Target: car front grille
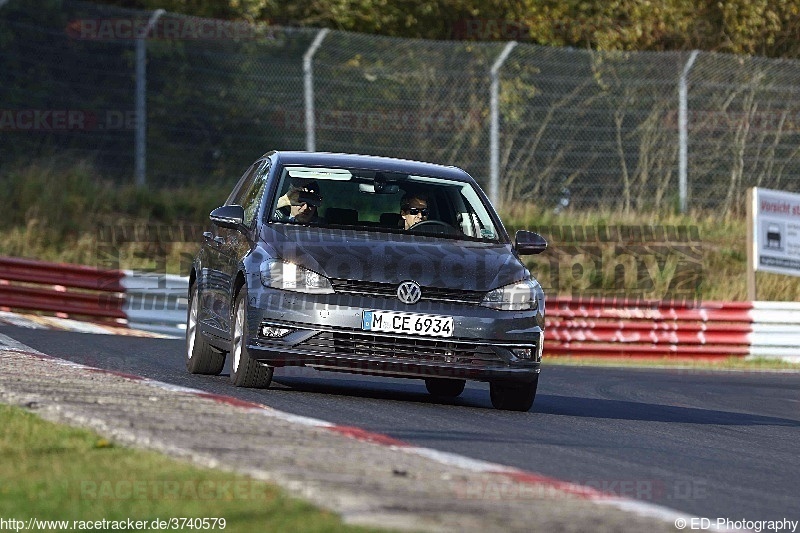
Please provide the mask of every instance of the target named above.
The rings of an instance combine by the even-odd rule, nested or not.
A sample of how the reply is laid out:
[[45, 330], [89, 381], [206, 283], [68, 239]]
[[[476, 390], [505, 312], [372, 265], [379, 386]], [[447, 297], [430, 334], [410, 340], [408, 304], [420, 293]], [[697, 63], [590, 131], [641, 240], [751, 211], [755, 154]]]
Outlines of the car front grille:
[[402, 359], [412, 362], [421, 362], [464, 365], [480, 367], [504, 362], [490, 346], [464, 341], [424, 339], [417, 337], [406, 337], [354, 332], [331, 332], [325, 331], [294, 347], [322, 353], [347, 354], [377, 358]]
[[[397, 298], [397, 284], [358, 281], [339, 279], [332, 279], [331, 282], [334, 292], [340, 294], [349, 294], [391, 298]], [[438, 288], [434, 287], [422, 287], [421, 301], [430, 301], [479, 305], [486, 293], [481, 291], [476, 291]]]

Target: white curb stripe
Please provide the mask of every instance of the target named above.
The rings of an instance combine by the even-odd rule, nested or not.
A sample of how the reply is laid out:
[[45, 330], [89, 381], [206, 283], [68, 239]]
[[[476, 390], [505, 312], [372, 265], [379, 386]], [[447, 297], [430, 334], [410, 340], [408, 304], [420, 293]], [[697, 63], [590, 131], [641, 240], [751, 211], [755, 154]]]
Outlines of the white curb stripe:
[[5, 311], [0, 311], [0, 323], [4, 323], [20, 327], [31, 329], [46, 329], [44, 325], [39, 324], [28, 318], [21, 316], [16, 313]]
[[411, 446], [405, 447], [397, 447], [399, 450], [431, 459], [441, 464], [452, 466], [479, 473], [508, 473], [517, 472], [518, 470], [514, 468], [467, 457], [448, 452], [441, 451], [433, 449]]

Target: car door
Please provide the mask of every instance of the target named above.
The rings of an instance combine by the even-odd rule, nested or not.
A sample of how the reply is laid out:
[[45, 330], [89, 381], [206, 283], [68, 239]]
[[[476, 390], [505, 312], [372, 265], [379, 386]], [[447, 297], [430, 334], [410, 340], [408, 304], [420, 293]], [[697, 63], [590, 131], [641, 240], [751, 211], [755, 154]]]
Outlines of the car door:
[[234, 296], [234, 284], [242, 259], [249, 253], [253, 246], [257, 223], [257, 216], [261, 200], [263, 196], [270, 167], [270, 160], [262, 160], [253, 166], [252, 173], [232, 199], [230, 205], [241, 205], [244, 210], [244, 228], [239, 230], [226, 228], [218, 228], [218, 235], [221, 239], [218, 255], [218, 274], [225, 287], [225, 291], [219, 293], [220, 300], [217, 304], [220, 311], [221, 324], [226, 332], [230, 331], [230, 323], [232, 316], [232, 307]]
[[[228, 271], [228, 252], [225, 245], [228, 230], [212, 224], [208, 231], [204, 232], [204, 239], [202, 253], [203, 261], [200, 275], [202, 304], [199, 320], [207, 326], [206, 331], [224, 339], [229, 336], [229, 323], [227, 297], [230, 291], [230, 281]], [[264, 164], [263, 159], [252, 164], [239, 180], [224, 205], [237, 205], [243, 195], [242, 191], [248, 189], [255, 180], [259, 170]]]

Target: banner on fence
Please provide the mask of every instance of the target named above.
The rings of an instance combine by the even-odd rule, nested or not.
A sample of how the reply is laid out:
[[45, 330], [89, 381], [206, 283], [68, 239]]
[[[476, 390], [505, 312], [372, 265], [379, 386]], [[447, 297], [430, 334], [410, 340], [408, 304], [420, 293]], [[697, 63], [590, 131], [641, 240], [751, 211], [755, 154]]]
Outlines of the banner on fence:
[[754, 187], [748, 190], [748, 290], [750, 299], [755, 299], [755, 270], [795, 276], [800, 276], [800, 194]]

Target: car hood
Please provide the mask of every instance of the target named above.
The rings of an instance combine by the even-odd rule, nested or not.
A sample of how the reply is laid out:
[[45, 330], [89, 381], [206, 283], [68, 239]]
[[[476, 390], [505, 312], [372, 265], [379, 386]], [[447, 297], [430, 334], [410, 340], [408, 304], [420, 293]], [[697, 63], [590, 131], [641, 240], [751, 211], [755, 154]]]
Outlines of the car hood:
[[513, 253], [509, 244], [499, 244], [452, 240], [428, 236], [320, 228], [273, 224], [264, 226], [261, 237], [266, 248], [277, 258], [294, 263], [333, 279], [344, 279], [396, 284], [406, 280], [413, 280], [423, 286], [480, 291], [486, 291], [530, 277], [529, 272]]

